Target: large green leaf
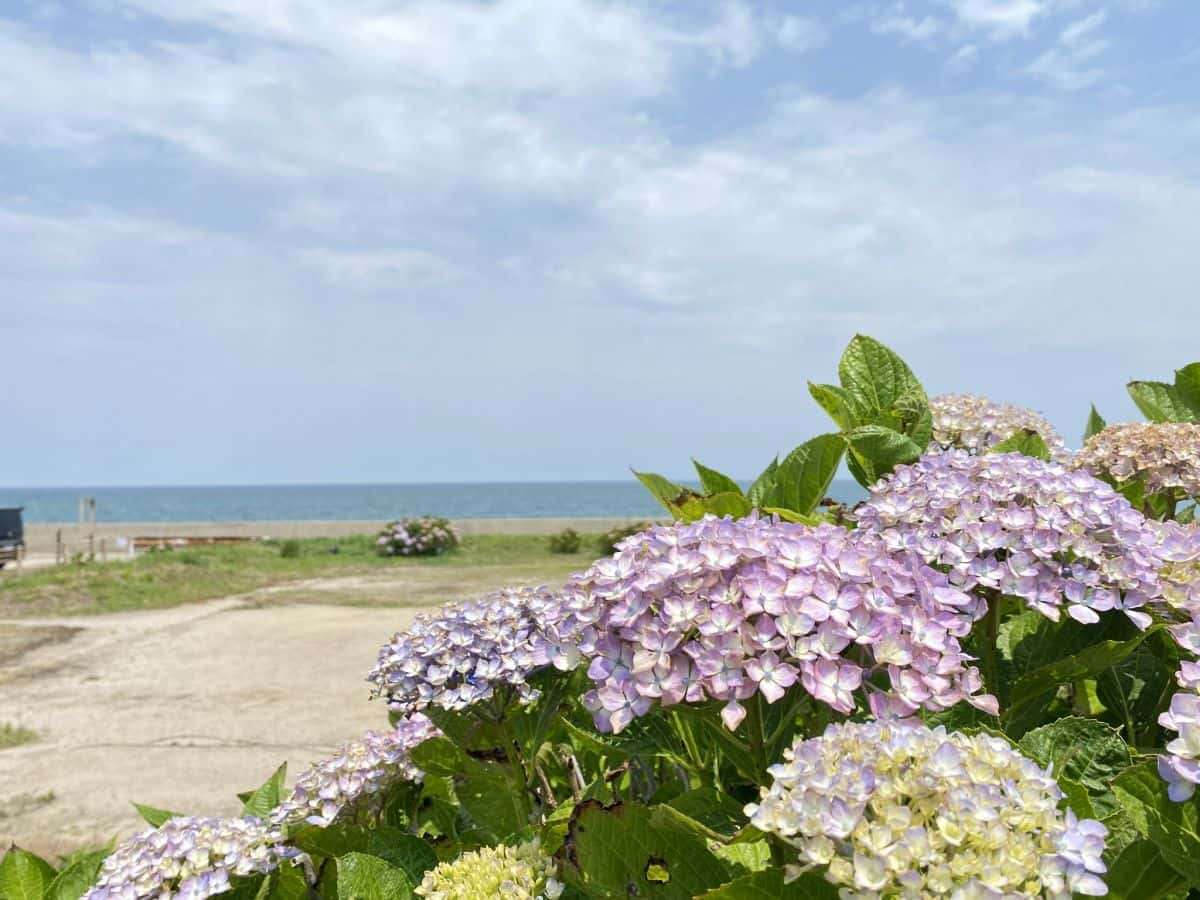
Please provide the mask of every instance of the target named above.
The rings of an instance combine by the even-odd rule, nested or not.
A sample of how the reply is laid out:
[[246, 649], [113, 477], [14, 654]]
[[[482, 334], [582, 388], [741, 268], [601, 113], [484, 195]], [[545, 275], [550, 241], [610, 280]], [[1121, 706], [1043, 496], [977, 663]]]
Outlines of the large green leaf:
[[699, 900], [838, 900], [838, 889], [816, 872], [807, 872], [795, 881], [785, 882], [784, 870], [777, 868], [771, 868], [744, 876], [702, 895]]
[[329, 858], [341, 857], [351, 853], [358, 853], [378, 857], [404, 870], [414, 884], [418, 884], [423, 874], [437, 863], [436, 853], [426, 841], [398, 829], [385, 826], [366, 827], [347, 824], [336, 824], [326, 827], [304, 825], [294, 828], [288, 842], [310, 855]]
[[774, 474], [774, 485], [761, 502], [761, 506], [787, 509], [806, 515], [812, 513], [826, 493], [836, 473], [845, 449], [845, 442], [839, 434], [825, 434], [813, 438], [798, 446], [782, 460]]
[[663, 900], [688, 900], [727, 881], [733, 874], [729, 866], [710, 851], [703, 840], [676, 829], [655, 827], [647, 807], [629, 803], [605, 807], [593, 800], [579, 805], [572, 819], [564, 848], [566, 859], [563, 872], [588, 898], [659, 898]]
[[145, 821], [155, 828], [161, 827], [169, 819], [181, 816], [182, 814], [146, 805], [135, 803], [132, 804]]
[[1086, 791], [1097, 816], [1107, 815], [1118, 807], [1110, 786], [1113, 778], [1131, 764], [1128, 746], [1118, 732], [1110, 726], [1097, 720], [1078, 717], [1067, 717], [1025, 733], [1018, 744], [1022, 752], [1043, 766], [1052, 765], [1055, 775], [1079, 783]]
[[639, 472], [633, 469], [634, 475], [665, 508], [675, 515], [680, 505], [691, 497], [695, 496], [694, 492], [672, 482], [659, 474]]
[[769, 492], [774, 483], [774, 478], [779, 462], [776, 457], [764, 470], [752, 484], [746, 493], [747, 497], [754, 506], [761, 506], [763, 499]]
[[853, 399], [845, 389], [837, 386], [825, 384], [816, 384], [810, 381], [808, 387], [810, 394], [835, 422], [841, 430], [847, 431], [860, 424], [866, 424], [856, 420], [855, 408]]
[[739, 484], [733, 479], [716, 470], [710, 468], [693, 459], [693, 465], [697, 472], [704, 493], [709, 495], [730, 492], [741, 495], [742, 490]]
[[1124, 848], [1110, 867], [1104, 879], [1109, 889], [1108, 897], [1112, 900], [1162, 900], [1187, 887], [1186, 880], [1164, 860], [1157, 846], [1150, 840], [1139, 840]]
[[1154, 762], [1147, 762], [1127, 769], [1114, 779], [1112, 787], [1117, 798], [1141, 834], [1157, 846], [1164, 860], [1193, 885], [1200, 885], [1200, 802], [1196, 798], [1180, 803], [1173, 802], [1168, 797], [1165, 783], [1158, 774]]
[[287, 763], [283, 762], [261, 786], [249, 793], [244, 802], [243, 815], [254, 816], [265, 819], [270, 813], [281, 801], [283, 794], [283, 787], [286, 777]]
[[1176, 688], [1175, 675], [1180, 657], [1177, 646], [1164, 635], [1160, 634], [1146, 642], [1120, 664], [1102, 672], [1097, 677], [1097, 696], [1106, 709], [1106, 718], [1113, 724], [1125, 728], [1125, 738], [1129, 743], [1143, 745], [1153, 744], [1158, 735], [1158, 717], [1166, 708]]
[[[923, 450], [911, 438], [891, 428], [880, 425], [866, 425], [857, 427], [846, 434], [852, 460], [862, 474], [860, 481], [864, 487], [869, 487], [900, 465], [916, 462]], [[855, 468], [851, 465], [851, 471], [855, 474]]]
[[1022, 429], [990, 448], [989, 453], [1018, 453], [1044, 461], [1050, 460], [1051, 456], [1050, 451], [1041, 435], [1030, 429]]
[[1200, 362], [1194, 362], [1176, 371], [1174, 387], [1177, 397], [1190, 411], [1194, 420], [1200, 421]]
[[412, 750], [412, 760], [423, 770], [434, 775], [453, 776], [456, 796], [462, 808], [480, 830], [489, 834], [496, 840], [502, 840], [530, 825], [531, 808], [529, 791], [517, 771], [507, 763], [482, 761], [470, 756], [445, 738], [435, 738]]
[[351, 853], [337, 859], [337, 882], [338, 900], [409, 900], [413, 895], [413, 885], [404, 870], [378, 857], [360, 853]]
[[1083, 438], [1084, 442], [1100, 432], [1106, 427], [1106, 423], [1104, 419], [1098, 412], [1095, 406], [1092, 404], [1087, 421]]
[[1194, 421], [1198, 418], [1180, 396], [1175, 387], [1161, 382], [1143, 381], [1132, 381], [1127, 386], [1128, 392], [1140, 411], [1152, 422], [1181, 422]]
[[62, 868], [48, 887], [44, 895], [45, 900], [79, 900], [95, 882], [101, 865], [109, 851], [103, 850], [75, 856], [69, 863]]
[[33, 854], [14, 846], [9, 849], [0, 862], [0, 896], [6, 900], [41, 900], [56, 876], [55, 870], [44, 860]]
[[848, 395], [872, 413], [891, 413], [900, 399], [924, 393], [920, 383], [905, 362], [892, 350], [873, 338], [859, 334], [850, 341], [839, 362], [839, 378]]
[[700, 788], [686, 792], [666, 803], [651, 807], [652, 823], [657, 827], [681, 829], [701, 837], [727, 842], [748, 823], [743, 809], [743, 805], [726, 793], [713, 788]]
[[750, 513], [753, 507], [749, 499], [739, 492], [725, 492], [704, 497], [694, 496], [689, 498], [676, 508], [675, 513], [677, 519], [686, 522], [696, 521], [710, 514], [719, 517], [729, 516], [733, 518], [740, 518]]

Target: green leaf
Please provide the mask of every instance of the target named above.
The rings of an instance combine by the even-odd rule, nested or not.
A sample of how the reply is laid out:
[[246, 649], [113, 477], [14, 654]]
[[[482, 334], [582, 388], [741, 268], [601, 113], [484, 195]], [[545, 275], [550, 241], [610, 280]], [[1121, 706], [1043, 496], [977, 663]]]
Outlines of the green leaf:
[[1176, 371], [1174, 387], [1177, 396], [1183, 404], [1191, 413], [1194, 420], [1200, 421], [1200, 362], [1194, 362]]
[[0, 863], [0, 896], [7, 900], [41, 900], [57, 874], [51, 865], [37, 856], [14, 846], [7, 851]]
[[693, 496], [676, 508], [676, 517], [681, 521], [688, 522], [698, 520], [709, 514], [720, 517], [729, 516], [736, 519], [749, 514], [753, 508], [750, 501], [739, 491], [721, 493], [705, 497]]
[[798, 879], [789, 883], [785, 882], [784, 870], [778, 868], [771, 868], [744, 876], [702, 895], [699, 900], [838, 900], [838, 889], [816, 872], [807, 872]]
[[100, 868], [109, 851], [105, 850], [76, 856], [57, 874], [44, 893], [45, 900], [79, 900], [95, 882]]
[[891, 428], [879, 425], [868, 425], [855, 428], [845, 436], [849, 446], [851, 456], [866, 480], [859, 479], [864, 487], [869, 487], [888, 474], [899, 465], [911, 463], [918, 459], [923, 449], [910, 438]]
[[1019, 453], [1040, 460], [1049, 461], [1051, 457], [1050, 451], [1042, 437], [1036, 432], [1030, 429], [1022, 429], [990, 449], [988, 453]]
[[1080, 784], [1085, 789], [1097, 816], [1107, 815], [1117, 808], [1117, 801], [1110, 788], [1112, 779], [1131, 764], [1128, 747], [1118, 731], [1099, 720], [1076, 717], [1067, 717], [1026, 733], [1018, 744], [1022, 752], [1043, 766], [1052, 765], [1054, 774]]
[[1159, 716], [1166, 708], [1175, 689], [1175, 676], [1180, 658], [1176, 644], [1161, 634], [1146, 642], [1120, 664], [1099, 674], [1097, 678], [1097, 696], [1106, 709], [1106, 717], [1112, 724], [1124, 727], [1127, 742], [1138, 745], [1147, 745], [1155, 742], [1159, 728], [1157, 721]]
[[741, 487], [735, 480], [715, 470], [705, 466], [693, 459], [693, 464], [698, 474], [700, 482], [705, 493], [711, 495], [729, 492], [742, 495]]
[[779, 464], [778, 458], [775, 458], [764, 470], [752, 484], [746, 494], [752, 505], [761, 507], [763, 498], [767, 495], [774, 483], [774, 476]]
[[760, 509], [765, 514], [779, 516], [783, 521], [810, 525], [817, 525], [824, 521], [819, 515], [807, 515], [796, 512], [792, 510], [778, 507], [765, 506]]
[[1106, 422], [1096, 409], [1095, 405], [1092, 405], [1090, 411], [1087, 421], [1083, 438], [1084, 442], [1100, 432], [1106, 427]]
[[774, 475], [774, 485], [761, 502], [761, 506], [787, 509], [806, 515], [812, 513], [826, 493], [836, 473], [845, 449], [845, 443], [839, 434], [825, 434], [811, 439], [795, 448], [779, 465]]
[[273, 809], [282, 801], [283, 787], [286, 778], [287, 762], [278, 767], [271, 776], [244, 801], [243, 815], [255, 816], [261, 818], [266, 818]]
[[857, 425], [864, 423], [855, 420], [853, 400], [845, 389], [837, 386], [825, 384], [816, 384], [810, 381], [808, 387], [810, 394], [835, 422], [842, 431], [848, 431]]
[[891, 413], [902, 398], [925, 395], [923, 388], [905, 362], [893, 351], [875, 339], [859, 334], [850, 341], [839, 362], [839, 377], [843, 388], [854, 401], [873, 413]]
[[700, 788], [686, 792], [666, 803], [651, 807], [651, 822], [657, 827], [682, 829], [699, 836], [724, 842], [729, 840], [748, 823], [742, 805], [728, 794], [713, 788]]
[[167, 821], [172, 818], [180, 817], [182, 814], [146, 805], [135, 803], [132, 804], [145, 821], [155, 828], [161, 827]]
[[1180, 803], [1172, 802], [1167, 795], [1165, 782], [1158, 776], [1154, 762], [1146, 762], [1125, 770], [1113, 782], [1113, 791], [1141, 834], [1153, 842], [1169, 865], [1193, 884], [1200, 884], [1200, 805], [1196, 798]]
[[1156, 845], [1149, 840], [1139, 840], [1123, 849], [1104, 877], [1109, 890], [1108, 897], [1112, 900], [1162, 900], [1175, 892], [1187, 887], [1186, 881], [1165, 861]]
[[678, 507], [690, 497], [695, 493], [670, 481], [662, 476], [652, 473], [645, 473], [632, 470], [635, 476], [660, 503], [674, 515]]
[[1127, 384], [1128, 392], [1140, 411], [1152, 422], [1183, 422], [1196, 421], [1197, 417], [1179, 395], [1175, 387], [1161, 382], [1143, 381], [1133, 381]]
[[589, 898], [660, 898], [664, 900], [688, 900], [727, 881], [732, 873], [729, 866], [710, 851], [704, 841], [676, 829], [654, 827], [647, 807], [629, 803], [605, 807], [593, 800], [578, 805], [571, 822], [565, 846], [564, 875]]
[[293, 829], [288, 841], [310, 855], [328, 858], [336, 858], [355, 853], [378, 857], [405, 871], [414, 885], [419, 883], [423, 874], [437, 864], [436, 853], [428, 843], [399, 829], [385, 826], [367, 828], [360, 825], [336, 824], [324, 828], [310, 825], [303, 825]]
[[499, 841], [530, 825], [530, 797], [523, 780], [509, 764], [481, 761], [469, 756], [445, 738], [435, 738], [422, 744], [411, 752], [414, 763], [429, 774], [453, 776], [455, 793], [463, 810], [479, 828]]
[[1164, 627], [1159, 623], [1125, 641], [1109, 640], [1098, 642], [1071, 656], [1058, 660], [1033, 671], [1021, 678], [1013, 687], [1007, 709], [1001, 711], [1008, 734], [1018, 737], [1026, 731], [1030, 714], [1036, 714], [1037, 706], [1045, 702], [1046, 696], [1062, 684], [1068, 684], [1080, 679], [1094, 677], [1106, 669], [1119, 664], [1137, 649], [1144, 640]]
[[337, 859], [337, 880], [338, 900], [409, 900], [413, 895], [413, 885], [403, 870], [378, 857], [359, 853], [351, 853]]

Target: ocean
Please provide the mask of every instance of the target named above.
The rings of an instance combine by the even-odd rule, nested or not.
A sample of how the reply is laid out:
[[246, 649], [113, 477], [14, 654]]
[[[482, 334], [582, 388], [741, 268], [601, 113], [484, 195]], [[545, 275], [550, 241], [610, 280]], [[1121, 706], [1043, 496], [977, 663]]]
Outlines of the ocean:
[[[24, 520], [29, 523], [60, 523], [77, 521], [79, 498], [90, 497], [96, 500], [96, 519], [102, 522], [190, 522], [382, 520], [428, 514], [452, 518], [510, 518], [657, 517], [664, 511], [640, 484], [632, 479], [625, 481], [421, 484], [102, 487], [0, 488], [0, 507], [24, 506]], [[830, 491], [838, 500], [855, 501], [866, 495], [854, 481], [837, 480]]]

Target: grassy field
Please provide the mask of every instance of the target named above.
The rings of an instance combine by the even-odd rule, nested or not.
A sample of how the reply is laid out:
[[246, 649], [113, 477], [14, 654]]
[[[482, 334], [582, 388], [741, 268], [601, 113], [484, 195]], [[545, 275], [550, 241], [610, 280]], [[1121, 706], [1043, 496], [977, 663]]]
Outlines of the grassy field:
[[0, 750], [18, 746], [32, 742], [37, 739], [37, 734], [29, 729], [7, 723], [0, 723]]
[[284, 557], [278, 542], [194, 548], [147, 553], [134, 560], [101, 564], [75, 564], [0, 577], [0, 618], [97, 613], [160, 608], [276, 587], [271, 598], [297, 602], [379, 603], [383, 605], [435, 603], [507, 584], [559, 583], [570, 573], [584, 568], [597, 554], [589, 542], [576, 554], [551, 554], [544, 535], [468, 535], [458, 549], [444, 556], [425, 558], [383, 558], [376, 555], [372, 537], [364, 535], [346, 538], [300, 540], [298, 556]]

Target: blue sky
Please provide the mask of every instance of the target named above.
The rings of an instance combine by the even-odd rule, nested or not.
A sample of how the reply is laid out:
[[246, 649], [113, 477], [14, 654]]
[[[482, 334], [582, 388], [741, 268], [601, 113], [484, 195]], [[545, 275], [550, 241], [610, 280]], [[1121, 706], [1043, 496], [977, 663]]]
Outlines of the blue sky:
[[0, 361], [6, 378], [0, 485], [497, 480], [623, 478], [628, 465], [682, 474], [690, 454], [742, 477], [827, 425], [805, 390], [805, 379], [831, 380], [839, 350], [856, 330], [884, 339], [908, 359], [931, 392], [966, 390], [1042, 409], [1073, 442], [1093, 400], [1112, 421], [1137, 416], [1121, 387], [1129, 377], [1160, 377], [1200, 355], [1200, 10], [1194, 0], [930, 0], [926, 2], [597, 2], [593, 0], [79, 0], [69, 3], [7, 0], [0, 9]]

